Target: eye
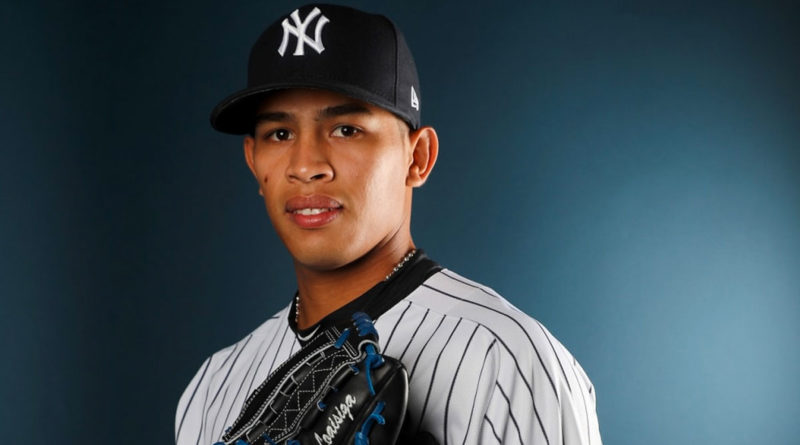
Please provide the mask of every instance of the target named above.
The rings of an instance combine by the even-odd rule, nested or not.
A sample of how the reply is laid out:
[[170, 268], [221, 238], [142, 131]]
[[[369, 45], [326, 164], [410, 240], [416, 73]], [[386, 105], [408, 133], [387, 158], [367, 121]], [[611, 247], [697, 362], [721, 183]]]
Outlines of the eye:
[[362, 131], [357, 128], [349, 125], [340, 125], [335, 128], [331, 136], [337, 137], [350, 138], [356, 135]]
[[280, 128], [267, 132], [264, 137], [270, 141], [285, 141], [293, 139], [293, 134], [288, 129]]

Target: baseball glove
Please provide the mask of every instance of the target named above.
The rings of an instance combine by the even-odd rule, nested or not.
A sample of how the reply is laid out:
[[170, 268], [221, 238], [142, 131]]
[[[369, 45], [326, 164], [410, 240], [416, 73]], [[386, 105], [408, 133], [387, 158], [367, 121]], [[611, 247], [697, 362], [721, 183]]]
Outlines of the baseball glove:
[[377, 333], [370, 318], [365, 313], [355, 313], [352, 318], [352, 323], [343, 329], [332, 327], [317, 334], [307, 344], [273, 372], [247, 399], [238, 418], [215, 445], [316, 445], [353, 444], [357, 445], [378, 444], [395, 444], [406, 413], [408, 390], [408, 379], [406, 370], [398, 360], [380, 354]]

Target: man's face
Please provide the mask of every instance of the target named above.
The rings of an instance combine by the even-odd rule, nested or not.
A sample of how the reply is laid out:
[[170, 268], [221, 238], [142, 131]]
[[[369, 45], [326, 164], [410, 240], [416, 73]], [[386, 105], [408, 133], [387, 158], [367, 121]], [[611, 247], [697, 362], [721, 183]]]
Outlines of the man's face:
[[253, 137], [245, 137], [245, 152], [249, 165], [259, 184], [269, 216], [275, 229], [297, 263], [314, 270], [328, 270], [343, 266], [407, 233], [410, 214], [411, 189], [408, 185], [407, 175], [413, 156], [405, 124], [388, 111], [336, 93], [322, 90], [291, 89], [271, 94], [260, 107]]

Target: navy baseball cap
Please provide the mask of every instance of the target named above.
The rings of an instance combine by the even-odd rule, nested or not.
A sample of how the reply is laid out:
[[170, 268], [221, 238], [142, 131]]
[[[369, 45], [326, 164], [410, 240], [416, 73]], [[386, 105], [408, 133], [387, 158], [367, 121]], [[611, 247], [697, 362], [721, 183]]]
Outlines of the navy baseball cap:
[[348, 7], [323, 4], [303, 6], [280, 18], [266, 29], [252, 47], [249, 59], [247, 87], [225, 98], [213, 110], [210, 117], [212, 127], [221, 132], [232, 134], [245, 134], [251, 132], [254, 126], [257, 108], [267, 93], [277, 90], [292, 88], [318, 88], [332, 91], [373, 104], [392, 112], [414, 129], [420, 126], [420, 99], [418, 75], [413, 58], [402, 34], [393, 22], [381, 15], [370, 14]]

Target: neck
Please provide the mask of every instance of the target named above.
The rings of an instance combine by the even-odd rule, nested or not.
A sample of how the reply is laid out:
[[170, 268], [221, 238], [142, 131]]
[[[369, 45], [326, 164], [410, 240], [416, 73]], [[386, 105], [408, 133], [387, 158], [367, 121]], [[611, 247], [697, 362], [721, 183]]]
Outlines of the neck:
[[304, 329], [314, 325], [326, 316], [339, 308], [356, 299], [378, 283], [384, 280], [393, 269], [415, 247], [410, 239], [405, 243], [377, 247], [360, 258], [342, 267], [331, 270], [313, 270], [295, 262], [295, 270], [297, 278], [300, 300], [297, 324], [299, 329]]

